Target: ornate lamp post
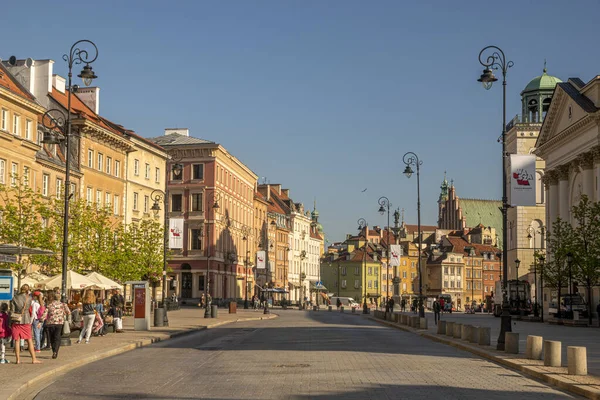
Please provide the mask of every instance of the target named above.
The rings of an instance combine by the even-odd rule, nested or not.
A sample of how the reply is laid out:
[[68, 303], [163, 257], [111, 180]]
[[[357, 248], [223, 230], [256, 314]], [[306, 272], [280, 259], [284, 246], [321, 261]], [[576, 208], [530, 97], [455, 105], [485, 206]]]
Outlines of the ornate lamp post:
[[[63, 60], [67, 63], [68, 67], [67, 103], [68, 103], [66, 117], [63, 112], [57, 109], [50, 110], [43, 115], [42, 120], [42, 124], [47, 128], [51, 130], [51, 132], [44, 134], [43, 143], [52, 144], [57, 144], [64, 140], [65, 144], [65, 179], [64, 202], [63, 229], [62, 266], [61, 301], [67, 303], [67, 280], [68, 258], [69, 234], [69, 203], [71, 195], [70, 175], [71, 163], [71, 158], [70, 143], [72, 123], [71, 116], [71, 100], [72, 92], [78, 89], [78, 85], [72, 85], [72, 70], [74, 65], [84, 63], [85, 65], [78, 77], [82, 78], [84, 84], [87, 86], [91, 85], [93, 79], [97, 78], [90, 65], [98, 58], [98, 50], [96, 46], [92, 41], [86, 40], [79, 40], [73, 44], [68, 54], [63, 54]], [[63, 138], [56, 137], [52, 132], [56, 129], [62, 132]], [[80, 49], [81, 44], [89, 48], [91, 52]]]
[[[369, 311], [367, 303], [367, 290], [366, 273], [367, 265], [366, 260], [368, 241], [366, 241], [364, 250], [363, 259], [364, 263], [363, 274], [364, 278], [363, 281], [364, 291], [363, 314], [369, 314]], [[359, 233], [364, 229], [368, 232], [368, 222], [363, 218], [361, 218], [357, 221], [358, 225], [358, 229]]]
[[520, 311], [520, 296], [519, 291], [521, 283], [519, 277], [519, 272], [520, 262], [521, 262], [518, 258], [513, 262], [515, 262], [516, 272], [516, 279], [517, 283], [516, 287], [517, 291], [517, 311]]
[[535, 290], [534, 305], [534, 315], [535, 317], [539, 316], [538, 292], [537, 277], [537, 263], [538, 259], [536, 245], [536, 234], [543, 234], [543, 225], [540, 230], [535, 229], [533, 226], [529, 226], [526, 230], [528, 233], [527, 238], [531, 240], [533, 237], [533, 253], [534, 265], [533, 263], [534, 269], [534, 286]]
[[422, 284], [421, 256], [422, 246], [422, 234], [421, 230], [420, 205], [420, 167], [422, 163], [414, 152], [407, 152], [403, 157], [403, 161], [406, 165], [404, 173], [409, 179], [414, 172], [411, 166], [416, 166], [417, 182], [417, 200], [418, 222], [418, 264], [419, 286], [419, 299], [418, 304], [420, 317], [425, 317], [423, 301]]
[[387, 210], [387, 224], [388, 236], [387, 241], [388, 247], [387, 251], [388, 253], [387, 255], [388, 261], [386, 269], [386, 299], [385, 297], [386, 305], [386, 313], [389, 308], [389, 295], [388, 297], [389, 289], [389, 268], [390, 254], [391, 254], [390, 250], [391, 242], [390, 244], [391, 239], [390, 224], [390, 209], [392, 205], [387, 197], [383, 196], [379, 198], [378, 203], [380, 206], [378, 211], [382, 216]]
[[[218, 202], [220, 199], [220, 195], [214, 191], [207, 197], [206, 224], [206, 234], [207, 264], [207, 268], [205, 282], [205, 311], [204, 318], [211, 318], [210, 305], [208, 300], [209, 296], [209, 286], [210, 278], [209, 280], [210, 264], [211, 251], [210, 230], [209, 220], [210, 218], [210, 209], [215, 210], [220, 208]], [[211, 202], [212, 206], [208, 207]]]
[[[480, 51], [479, 56], [479, 62], [484, 68], [483, 72], [478, 81], [482, 83], [485, 89], [489, 90], [497, 79], [493, 73], [493, 69], [500, 69], [503, 77], [503, 113], [501, 141], [502, 145], [502, 196], [503, 240], [503, 255], [502, 259], [503, 267], [503, 296], [501, 322], [501, 328], [497, 344], [497, 350], [505, 350], [505, 333], [512, 331], [510, 314], [507, 293], [507, 275], [508, 266], [507, 249], [506, 245], [507, 241], [507, 211], [509, 207], [507, 197], [507, 161], [506, 142], [505, 138], [506, 134], [506, 75], [508, 70], [515, 64], [511, 61], [507, 61], [504, 53], [498, 46], [487, 46]], [[487, 50], [492, 53], [486, 57], [482, 57]]]
[[248, 298], [248, 254], [249, 250], [248, 249], [248, 242], [249, 238], [248, 237], [252, 229], [244, 225], [241, 229], [243, 236], [242, 240], [245, 242], [246, 252], [246, 256], [244, 261], [245, 275], [245, 282], [244, 280], [245, 290], [244, 309], [249, 309]]

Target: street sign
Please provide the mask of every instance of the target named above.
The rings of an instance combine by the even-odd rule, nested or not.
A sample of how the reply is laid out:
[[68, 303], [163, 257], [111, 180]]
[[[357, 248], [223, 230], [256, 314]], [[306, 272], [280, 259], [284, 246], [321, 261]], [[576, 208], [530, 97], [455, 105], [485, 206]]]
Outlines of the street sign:
[[13, 299], [13, 277], [11, 276], [0, 276], [0, 300], [8, 301]]
[[17, 257], [13, 255], [0, 254], [0, 262], [11, 263], [16, 263], [17, 261]]

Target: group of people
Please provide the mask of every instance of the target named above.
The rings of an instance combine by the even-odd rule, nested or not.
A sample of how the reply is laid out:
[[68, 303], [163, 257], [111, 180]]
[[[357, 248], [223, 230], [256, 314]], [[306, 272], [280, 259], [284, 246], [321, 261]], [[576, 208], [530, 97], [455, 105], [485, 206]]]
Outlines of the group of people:
[[46, 292], [38, 291], [31, 292], [30, 286], [26, 284], [21, 286], [19, 293], [14, 296], [10, 303], [1, 303], [0, 308], [0, 364], [10, 363], [6, 358], [6, 346], [12, 343], [17, 364], [21, 363], [21, 352], [25, 341], [33, 363], [38, 364], [42, 362], [37, 359], [37, 354], [44, 350], [52, 350], [52, 358], [57, 359], [63, 334], [68, 335], [73, 330], [80, 330], [77, 343], [89, 343], [92, 332], [102, 337], [105, 332], [105, 322], [114, 323], [116, 332], [124, 332], [122, 322], [124, 303], [124, 299], [118, 290], [114, 290], [111, 297], [109, 310], [105, 316], [103, 300], [96, 298], [93, 290], [86, 290], [82, 297], [82, 301], [76, 304], [72, 311], [66, 303], [61, 302], [61, 293], [59, 289], [55, 288]]

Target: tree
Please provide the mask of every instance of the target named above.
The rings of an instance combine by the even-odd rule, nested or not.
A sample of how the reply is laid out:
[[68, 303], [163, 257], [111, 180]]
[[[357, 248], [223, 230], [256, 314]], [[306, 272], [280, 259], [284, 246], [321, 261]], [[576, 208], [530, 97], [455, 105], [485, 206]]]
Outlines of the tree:
[[592, 287], [600, 284], [600, 268], [598, 267], [600, 258], [600, 203], [596, 202], [591, 202], [586, 195], [582, 195], [580, 202], [571, 209], [575, 224], [572, 245], [572, 251], [576, 267], [574, 276], [577, 281], [582, 281], [585, 283], [587, 295], [588, 321], [591, 326], [592, 322], [592, 312], [593, 308]]
[[558, 294], [557, 300], [560, 305], [561, 291], [562, 287], [568, 279], [568, 271], [565, 267], [567, 253], [571, 252], [574, 232], [572, 226], [567, 222], [563, 220], [559, 217], [553, 222], [551, 230], [547, 232], [547, 248], [549, 256], [544, 266], [542, 273], [546, 286], [557, 290]]
[[17, 272], [18, 280], [17, 286], [20, 287], [21, 279], [25, 272], [29, 259], [23, 259], [22, 247], [34, 248], [45, 247], [46, 243], [44, 242], [46, 230], [45, 224], [41, 217], [48, 214], [48, 201], [40, 193], [33, 190], [29, 185], [29, 180], [28, 176], [20, 177], [13, 174], [8, 185], [0, 184], [0, 242], [16, 245], [19, 250], [16, 263], [10, 264], [10, 268]]

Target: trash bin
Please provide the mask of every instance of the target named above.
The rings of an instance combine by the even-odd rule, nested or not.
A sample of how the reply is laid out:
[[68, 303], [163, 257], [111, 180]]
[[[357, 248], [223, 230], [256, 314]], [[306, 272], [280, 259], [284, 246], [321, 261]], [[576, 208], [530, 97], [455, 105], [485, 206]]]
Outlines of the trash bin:
[[218, 306], [216, 305], [211, 305], [211, 318], [218, 318]]
[[237, 310], [237, 303], [232, 301], [232, 302], [229, 303], [229, 313], [231, 314], [235, 314]]
[[164, 326], [165, 313], [165, 309], [161, 307], [157, 307], [159, 308], [154, 309], [154, 326], [156, 327], [160, 327]]

